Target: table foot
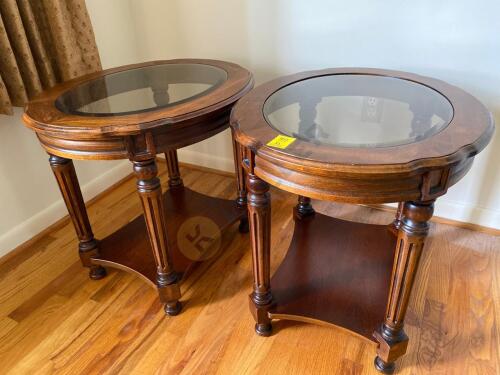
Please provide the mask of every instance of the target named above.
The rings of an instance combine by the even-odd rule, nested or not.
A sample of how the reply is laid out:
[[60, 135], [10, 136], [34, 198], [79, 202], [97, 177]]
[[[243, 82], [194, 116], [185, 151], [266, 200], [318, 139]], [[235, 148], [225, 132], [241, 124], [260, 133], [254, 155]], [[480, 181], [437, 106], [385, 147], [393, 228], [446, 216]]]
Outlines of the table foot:
[[269, 324], [256, 323], [255, 326], [255, 332], [260, 336], [267, 337], [271, 335], [272, 333], [272, 324], [268, 323]]
[[393, 374], [395, 370], [395, 364], [394, 362], [388, 363], [382, 360], [380, 357], [376, 356], [374, 361], [374, 365], [377, 370], [382, 373], [387, 374]]
[[182, 308], [182, 304], [178, 301], [173, 301], [165, 304], [164, 309], [165, 313], [170, 316], [175, 316], [179, 314], [181, 312]]
[[105, 268], [101, 266], [96, 265], [91, 267], [89, 271], [89, 278], [93, 280], [99, 280], [104, 278], [107, 274], [107, 272]]

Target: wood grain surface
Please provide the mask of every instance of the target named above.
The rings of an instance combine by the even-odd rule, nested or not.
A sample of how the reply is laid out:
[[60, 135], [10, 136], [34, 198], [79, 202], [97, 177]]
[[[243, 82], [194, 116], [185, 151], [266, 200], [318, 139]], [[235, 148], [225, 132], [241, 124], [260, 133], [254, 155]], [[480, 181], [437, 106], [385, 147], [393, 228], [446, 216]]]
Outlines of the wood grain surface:
[[[419, 169], [441, 167], [459, 162], [480, 152], [488, 143], [494, 131], [494, 121], [492, 115], [476, 98], [457, 87], [436, 79], [400, 71], [364, 68], [336, 68], [303, 72], [280, 77], [260, 85], [247, 94], [235, 105], [231, 115], [231, 123], [238, 143], [255, 151], [258, 157], [269, 160], [279, 160], [283, 163], [289, 163], [292, 170], [299, 158], [300, 164], [319, 169], [326, 174], [346, 175], [350, 174], [402, 173]], [[283, 87], [311, 78], [344, 74], [349, 74], [390, 77], [417, 83], [435, 90], [445, 97], [453, 107], [453, 117], [450, 123], [438, 133], [417, 142], [389, 147], [343, 147], [319, 144], [298, 139], [284, 149], [272, 147], [266, 144], [281, 133], [269, 125], [264, 115], [263, 105], [271, 95]], [[365, 84], [356, 88], [342, 88], [348, 95], [377, 96], [369, 86]], [[398, 92], [392, 96], [404, 101]], [[327, 92], [331, 95], [334, 88], [328, 86]], [[301, 100], [294, 98], [292, 102], [301, 104]], [[327, 94], [312, 92], [319, 96]], [[346, 90], [356, 90], [354, 93]]]
[[271, 282], [273, 300], [276, 306], [270, 309], [270, 313], [273, 319], [289, 319], [319, 324], [330, 323], [348, 329], [374, 341], [373, 332], [378, 330], [384, 319], [396, 244], [396, 237], [386, 225], [378, 226], [341, 220], [316, 213], [308, 218], [296, 220], [295, 229], [291, 245], [285, 258], [273, 276]]
[[[236, 233], [221, 257], [210, 264], [202, 264], [181, 287], [186, 303], [182, 314], [175, 317], [165, 316], [156, 292], [138, 277], [111, 269], [108, 277], [98, 281], [90, 281], [74, 250], [77, 241], [70, 223], [66, 222], [25, 245], [11, 256], [0, 259], [0, 374], [305, 374], [376, 374], [373, 365], [374, 344], [336, 328], [280, 320], [274, 325], [278, 334], [265, 338], [256, 335], [247, 300], [252, 287], [252, 266], [249, 236]], [[398, 374], [472, 374], [491, 375], [500, 373], [500, 237], [431, 222], [431, 232], [426, 244], [406, 320], [406, 331], [410, 338], [408, 352], [398, 363]], [[141, 208], [133, 179], [128, 179], [108, 194], [101, 196], [89, 206], [90, 219], [96, 236], [103, 238], [141, 213]], [[293, 228], [292, 209], [298, 200], [295, 196], [272, 188], [271, 272], [275, 271], [290, 243]], [[181, 171], [185, 185], [197, 191], [225, 198], [235, 197], [235, 181], [230, 177], [182, 167]], [[352, 205], [314, 202], [315, 211], [345, 219], [384, 225], [393, 219], [393, 213]], [[164, 165], [160, 163], [163, 189], [168, 188]]]
[[[234, 139], [253, 154], [251, 167], [257, 177], [274, 186], [292, 193], [316, 199], [347, 203], [357, 203], [368, 204], [434, 200], [443, 195], [469, 171], [475, 156], [489, 143], [495, 130], [492, 114], [476, 99], [459, 88], [439, 80], [404, 72], [379, 69], [357, 68], [337, 68], [304, 72], [278, 78], [258, 86], [238, 101], [231, 113], [231, 125]], [[450, 123], [438, 133], [415, 142], [388, 147], [346, 147], [323, 144], [298, 138], [284, 148], [271, 146], [269, 142], [282, 134], [270, 125], [265, 118], [265, 104], [276, 91], [304, 80], [327, 76], [349, 74], [390, 77], [418, 83], [441, 93], [453, 105], [453, 117]], [[355, 88], [349, 86], [347, 94], [352, 95], [354, 88], [356, 96], [373, 95], [373, 87], [363, 85]], [[298, 105], [303, 116], [311, 111], [304, 98], [292, 97], [291, 102]], [[391, 97], [400, 99], [397, 93], [392, 93]], [[314, 93], [321, 97], [324, 93]], [[282, 105], [289, 103], [285, 100]]]
[[[26, 125], [39, 133], [55, 136], [67, 137], [72, 140], [81, 137], [87, 139], [100, 138], [104, 135], [110, 136], [136, 133], [147, 129], [151, 130], [155, 128], [182, 122], [200, 117], [204, 114], [211, 113], [233, 103], [251, 88], [253, 81], [251, 73], [236, 64], [217, 60], [197, 59], [176, 59], [174, 60], [160, 60], [122, 66], [101, 71], [79, 77], [57, 85], [45, 91], [36, 97], [27, 104], [23, 118]], [[178, 104], [164, 108], [153, 108], [149, 111], [145, 112], [125, 115], [101, 117], [97, 116], [83, 116], [64, 113], [56, 108], [54, 102], [60, 95], [81, 84], [115, 73], [139, 68], [163, 65], [166, 64], [195, 64], [208, 65], [224, 70], [227, 74], [227, 79], [212, 92]]]

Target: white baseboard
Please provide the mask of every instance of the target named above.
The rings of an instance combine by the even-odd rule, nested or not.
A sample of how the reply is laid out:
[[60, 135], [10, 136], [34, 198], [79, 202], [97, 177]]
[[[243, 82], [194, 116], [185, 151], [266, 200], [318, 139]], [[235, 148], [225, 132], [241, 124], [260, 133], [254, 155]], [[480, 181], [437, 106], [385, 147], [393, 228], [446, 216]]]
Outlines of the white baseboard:
[[[452, 200], [449, 200], [444, 197], [442, 198], [438, 198], [435, 204], [434, 216], [461, 222], [474, 224], [495, 229], [500, 229], [500, 211], [476, 206], [471, 204], [466, 204]], [[397, 204], [391, 203], [385, 205], [396, 208]]]
[[[444, 218], [467, 223], [471, 223], [495, 229], [500, 229], [500, 210], [494, 210], [489, 208], [479, 207], [474, 205], [447, 199], [446, 196], [437, 200], [435, 207], [434, 215]], [[194, 150], [179, 150], [179, 158], [181, 161], [206, 167], [232, 172], [234, 171], [233, 159], [222, 157], [216, 155], [193, 151]], [[395, 206], [393, 203], [389, 205]]]
[[235, 172], [234, 163], [234, 158], [229, 158], [223, 157], [212, 154], [208, 154], [195, 151], [187, 149], [180, 149], [178, 152], [179, 161], [183, 162], [198, 165], [205, 167], [224, 171], [229, 172]]
[[[15, 248], [33, 237], [63, 217], [68, 214], [64, 201], [60, 199], [30, 218], [0, 236], [0, 257], [6, 254]], [[125, 160], [111, 169], [95, 178], [81, 187], [82, 193], [86, 200], [91, 199], [111, 185], [130, 174], [131, 172], [130, 162]]]
[[447, 199], [444, 197], [436, 201], [434, 215], [437, 216], [462, 222], [471, 223], [495, 229], [500, 229], [500, 211], [482, 207], [479, 207], [474, 205]]
[[[67, 210], [62, 198], [39, 213], [0, 236], [0, 257], [6, 254], [16, 247], [28, 240], [67, 214]], [[500, 229], [500, 211], [446, 199], [442, 198], [436, 202], [435, 216], [479, 225], [491, 228]], [[87, 200], [92, 198], [116, 182], [130, 174], [130, 164], [127, 159], [116, 166], [81, 187], [83, 195]], [[234, 172], [233, 159], [218, 156], [184, 149], [179, 151], [179, 161], [230, 172]]]

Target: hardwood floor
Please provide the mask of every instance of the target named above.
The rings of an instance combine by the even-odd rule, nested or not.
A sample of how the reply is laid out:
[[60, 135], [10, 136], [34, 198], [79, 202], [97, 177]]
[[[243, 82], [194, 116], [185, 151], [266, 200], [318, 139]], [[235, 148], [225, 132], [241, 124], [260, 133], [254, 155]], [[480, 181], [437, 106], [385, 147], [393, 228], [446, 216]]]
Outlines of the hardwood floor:
[[[275, 322], [276, 334], [266, 339], [255, 335], [247, 298], [252, 282], [249, 237], [239, 233], [235, 224], [224, 252], [216, 261], [201, 265], [182, 286], [184, 310], [179, 316], [171, 318], [165, 315], [154, 290], [139, 278], [111, 269], [105, 280], [90, 281], [78, 260], [76, 235], [69, 223], [65, 222], [27, 244], [13, 255], [0, 259], [0, 374], [304, 374], [377, 374], [373, 368], [374, 344], [335, 328], [288, 322]], [[410, 338], [408, 353], [398, 363], [399, 374], [500, 374], [500, 237], [441, 224], [432, 224], [431, 235], [426, 247], [407, 316], [406, 330]], [[96, 237], [104, 237], [142, 212], [133, 179], [129, 179], [111, 192], [95, 200], [88, 208]], [[291, 238], [294, 196], [272, 189], [272, 268], [276, 268], [282, 258]], [[181, 171], [185, 184], [200, 192], [227, 198], [235, 196], [235, 183], [230, 177], [184, 167]], [[315, 202], [315, 210], [342, 218], [374, 223], [388, 223], [393, 219], [391, 213], [365, 207]], [[161, 163], [163, 181], [166, 188], [165, 167]]]

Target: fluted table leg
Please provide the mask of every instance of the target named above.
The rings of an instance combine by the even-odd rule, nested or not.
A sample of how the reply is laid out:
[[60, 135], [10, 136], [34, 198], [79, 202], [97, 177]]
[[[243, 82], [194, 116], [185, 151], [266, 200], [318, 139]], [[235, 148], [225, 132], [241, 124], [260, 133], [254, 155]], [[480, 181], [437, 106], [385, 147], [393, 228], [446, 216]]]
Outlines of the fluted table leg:
[[134, 170], [137, 180], [137, 190], [140, 196], [151, 246], [156, 264], [157, 268], [157, 273], [156, 282], [160, 298], [165, 305], [165, 312], [169, 315], [177, 315], [181, 309], [181, 305], [179, 301], [180, 295], [180, 290], [178, 282], [178, 276], [174, 270], [169, 247], [166, 226], [164, 206], [160, 180], [157, 176], [158, 172], [157, 166], [154, 159], [140, 161], [134, 161]]
[[385, 318], [380, 330], [373, 333], [379, 344], [374, 366], [380, 371], [389, 374], [393, 373], [395, 368], [395, 360], [406, 352], [408, 338], [403, 329], [404, 320], [411, 292], [425, 240], [429, 230], [429, 221], [433, 213], [433, 201], [425, 202], [405, 202], [402, 208], [401, 220], [399, 225], [393, 269]]
[[252, 248], [253, 272], [254, 280], [253, 292], [250, 296], [251, 302], [251, 309], [256, 321], [255, 329], [256, 333], [262, 336], [266, 336], [270, 335], [272, 330], [271, 321], [268, 315], [268, 311], [271, 306], [272, 298], [270, 287], [270, 220], [271, 216], [269, 188], [268, 184], [254, 175], [250, 173], [247, 178], [248, 198], [248, 206], [250, 229]]
[[53, 155], [50, 155], [49, 162], [55, 176], [79, 240], [79, 255], [83, 266], [90, 268], [89, 277], [94, 280], [102, 279], [106, 275], [106, 271], [103, 267], [91, 263], [91, 258], [98, 255], [99, 251], [98, 241], [94, 237], [80, 188], [78, 180], [72, 160]]

